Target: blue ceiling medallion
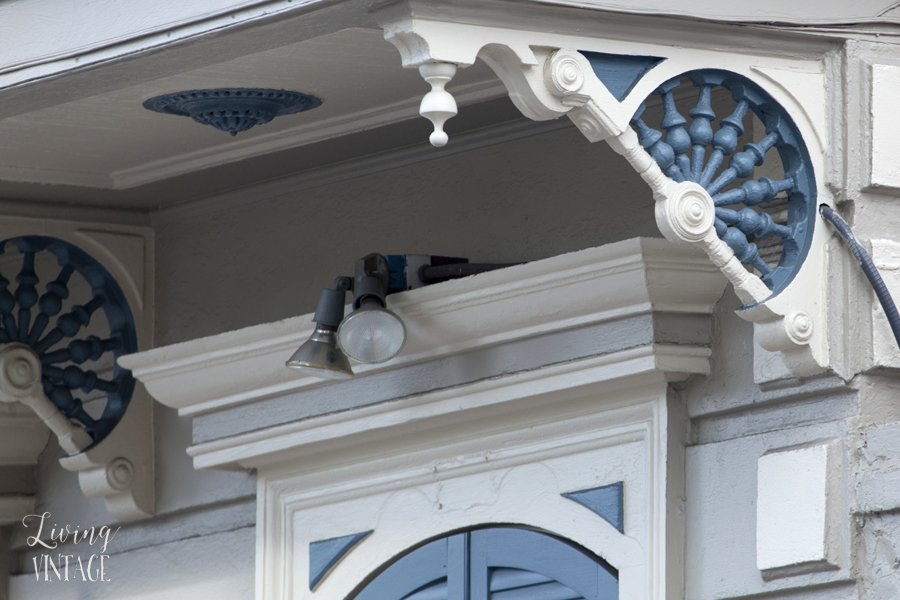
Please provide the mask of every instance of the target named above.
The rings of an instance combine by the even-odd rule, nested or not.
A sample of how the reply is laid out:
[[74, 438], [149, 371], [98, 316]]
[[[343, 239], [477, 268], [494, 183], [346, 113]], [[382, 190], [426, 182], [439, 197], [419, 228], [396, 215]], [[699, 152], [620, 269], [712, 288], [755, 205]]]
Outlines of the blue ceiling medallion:
[[322, 102], [319, 98], [298, 92], [283, 90], [248, 88], [221, 88], [217, 89], [192, 90], [161, 95], [146, 100], [143, 104], [145, 108], [158, 112], [190, 117], [198, 123], [210, 125], [221, 131], [228, 132], [233, 136], [256, 125], [267, 123], [277, 116], [298, 113], [318, 107]]

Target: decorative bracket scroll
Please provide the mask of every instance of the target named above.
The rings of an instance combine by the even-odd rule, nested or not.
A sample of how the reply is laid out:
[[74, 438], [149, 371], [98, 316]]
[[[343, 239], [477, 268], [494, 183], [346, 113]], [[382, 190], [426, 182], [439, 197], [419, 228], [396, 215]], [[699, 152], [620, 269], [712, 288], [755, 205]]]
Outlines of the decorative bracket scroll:
[[[796, 123], [807, 118], [803, 110], [788, 110], [757, 82], [760, 70], [747, 65], [746, 57], [734, 62], [737, 71], [723, 70], [721, 52], [704, 60], [702, 52], [646, 44], [641, 56], [609, 53], [612, 42], [556, 34], [411, 18], [385, 25], [386, 37], [400, 49], [406, 68], [438, 61], [463, 67], [472, 64], [476, 55], [490, 65], [507, 87], [514, 103], [530, 119], [545, 120], [567, 115], [590, 142], [606, 141], [614, 151], [623, 156], [653, 191], [657, 225], [669, 241], [700, 246], [731, 283], [744, 306], [737, 314], [757, 325], [757, 381], [818, 373], [828, 367], [823, 275], [826, 236], [815, 229], [817, 203], [831, 203], [816, 176], [823, 166], [821, 146], [810, 151], [802, 131], [820, 131], [822, 124]], [[697, 103], [689, 112], [691, 123], [679, 113], [673, 91], [687, 79], [699, 90]], [[734, 98], [734, 109], [720, 120], [716, 131], [710, 94], [722, 87]], [[655, 130], [642, 116], [647, 94], [658, 94], [665, 114]], [[766, 134], [752, 139], [737, 151], [750, 115], [762, 122]], [[784, 173], [778, 177], [758, 177], [754, 169], [776, 162]], [[796, 104], [796, 98], [785, 98], [784, 89], [771, 92]], [[779, 355], [776, 367], [766, 352]], [[616, 83], [614, 95], [603, 81]], [[560, 42], [578, 44], [580, 52]]]
[[[81, 489], [89, 497], [103, 498], [111, 514], [122, 521], [152, 516], [154, 500], [153, 439], [150, 399], [129, 372], [116, 365], [117, 357], [137, 350], [138, 331], [145, 331], [144, 323], [136, 323], [129, 304], [134, 303], [142, 313], [145, 297], [135, 297], [133, 285], [124, 290], [106, 267], [79, 247], [60, 238], [47, 236], [19, 236], [0, 242], [5, 265], [19, 265], [14, 284], [0, 274], [0, 402], [26, 405], [54, 433], [66, 455], [59, 462], [65, 469], [78, 472]], [[143, 239], [137, 236], [120, 236], [107, 232], [85, 232], [81, 241], [97, 243], [97, 236], [112, 245], [123, 240], [143, 257]], [[129, 262], [129, 252], [118, 253], [113, 269], [122, 271], [122, 261]], [[53, 230], [54, 226], [45, 222], [43, 230]], [[122, 278], [132, 285], [135, 276]], [[60, 234], [68, 229], [60, 223]]]

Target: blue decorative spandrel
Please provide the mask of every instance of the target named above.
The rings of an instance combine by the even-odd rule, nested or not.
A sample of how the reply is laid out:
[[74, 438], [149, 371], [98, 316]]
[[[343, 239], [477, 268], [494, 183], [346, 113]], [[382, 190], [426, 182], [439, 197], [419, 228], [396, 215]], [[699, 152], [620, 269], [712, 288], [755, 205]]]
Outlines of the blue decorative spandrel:
[[117, 356], [137, 351], [137, 334], [132, 314], [123, 292], [111, 274], [96, 260], [78, 247], [59, 239], [42, 236], [23, 236], [0, 242], [0, 251], [5, 257], [3, 271], [17, 267], [15, 292], [10, 290], [10, 278], [0, 274], [0, 342], [18, 342], [28, 345], [37, 355], [42, 365], [41, 382], [45, 394], [65, 416], [80, 423], [96, 443], [104, 439], [121, 419], [130, 401], [135, 385], [131, 372], [120, 368], [116, 363]]
[[313, 590], [317, 584], [321, 581], [332, 567], [357, 544], [374, 531], [370, 530], [364, 532], [313, 542], [309, 546], [309, 589]]
[[624, 533], [624, 482], [618, 482], [613, 484], [579, 491], [561, 494], [566, 498], [574, 501], [584, 506], [614, 526], [620, 533]]
[[[816, 206], [816, 188], [812, 165], [803, 139], [788, 113], [758, 85], [741, 75], [721, 70], [699, 70], [668, 80], [654, 92], [662, 101], [663, 115], [658, 123], [648, 124], [643, 103], [631, 120], [642, 145], [669, 178], [677, 182], [692, 181], [705, 188], [716, 206], [715, 231], [731, 248], [740, 262], [756, 270], [765, 284], [776, 294], [789, 284], [805, 259], [811, 243]], [[688, 112], [690, 124], [676, 105], [675, 92], [687, 80], [697, 88], [697, 100]], [[745, 121], [752, 112], [763, 124], [766, 133], [758, 141], [747, 143], [738, 149], [741, 137], [745, 135]], [[779, 158], [785, 174], [779, 178], [755, 177], [756, 168]], [[728, 91], [733, 101], [729, 109], [718, 116], [713, 107], [713, 96], [720, 88]], [[786, 198], [786, 210], [778, 203]]]
[[622, 55], [583, 51], [581, 53], [587, 58], [596, 76], [617, 100], [622, 101], [646, 73], [666, 59], [661, 57], [632, 55]]

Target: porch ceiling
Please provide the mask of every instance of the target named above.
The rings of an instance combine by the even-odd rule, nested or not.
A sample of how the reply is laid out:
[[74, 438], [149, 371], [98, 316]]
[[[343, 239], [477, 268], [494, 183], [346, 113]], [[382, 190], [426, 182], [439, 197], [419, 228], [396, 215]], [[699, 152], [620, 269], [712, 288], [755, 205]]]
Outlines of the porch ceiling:
[[[356, 172], [355, 159], [375, 155], [380, 169], [392, 161], [382, 153], [404, 147], [404, 160], [437, 158], [464, 148], [460, 134], [503, 123], [518, 137], [569, 124], [560, 122], [531, 123], [512, 105], [503, 86], [484, 62], [460, 70], [448, 87], [463, 110], [446, 125], [454, 141], [446, 149], [433, 149], [426, 141], [432, 125], [418, 116], [418, 104], [428, 88], [416, 71], [402, 69], [399, 52], [386, 41], [376, 21], [401, 4], [376, 0], [235, 0], [229, 3], [199, 0], [185, 14], [173, 9], [173, 22], [148, 32], [129, 29], [137, 22], [114, 10], [106, 21], [89, 11], [62, 16], [43, 0], [20, 0], [0, 11], [17, 19], [0, 22], [0, 34], [21, 42], [23, 34], [8, 24], [46, 14], [43, 30], [60, 30], [61, 40], [13, 44], [17, 51], [0, 56], [0, 203], [27, 202], [12, 210], [39, 212], [40, 202], [145, 211], [165, 208], [270, 180], [320, 171], [321, 166], [344, 165], [343, 175]], [[432, 10], [469, 23], [472, 16], [505, 23], [512, 17], [519, 26], [575, 31], [609, 39], [645, 39], [649, 31], [659, 42], [676, 46], [696, 44], [699, 27], [704, 27], [703, 43], [712, 49], [731, 51], [742, 43], [753, 52], [774, 33], [759, 28], [741, 43], [735, 26], [660, 16], [654, 0], [642, 0], [645, 16], [622, 15], [618, 3], [589, 0], [420, 0], [415, 10]], [[308, 112], [281, 117], [233, 137], [187, 118], [150, 112], [141, 105], [146, 99], [165, 93], [213, 87], [259, 87], [294, 90], [319, 96], [324, 104]], [[830, 42], [780, 31], [778, 48], [800, 57], [817, 43], [815, 56], [831, 49]], [[504, 140], [492, 130], [475, 135], [482, 145]], [[68, 39], [81, 25], [92, 31]], [[713, 20], [714, 16], [700, 12], [696, 17]]]
[[[396, 49], [384, 40], [380, 29], [351, 28], [275, 48], [16, 115], [0, 119], [0, 197], [30, 200], [64, 200], [84, 204], [130, 208], [157, 208], [229, 188], [238, 187], [304, 169], [303, 158], [291, 150], [384, 126], [379, 142], [347, 139], [349, 143], [319, 145], [312, 166], [352, 159], [353, 147], [362, 144], [368, 152], [425, 142], [429, 124], [394, 127], [389, 125], [418, 118], [418, 103], [429, 88], [416, 71], [403, 69]], [[323, 105], [307, 112], [280, 117], [234, 137], [184, 117], [155, 113], [144, 109], [141, 102], [156, 95], [185, 90], [218, 87], [256, 87], [295, 90], [322, 98]], [[505, 91], [490, 69], [481, 63], [460, 72], [451, 86], [462, 105], [505, 96]], [[501, 121], [516, 115], [497, 102], [491, 112]]]

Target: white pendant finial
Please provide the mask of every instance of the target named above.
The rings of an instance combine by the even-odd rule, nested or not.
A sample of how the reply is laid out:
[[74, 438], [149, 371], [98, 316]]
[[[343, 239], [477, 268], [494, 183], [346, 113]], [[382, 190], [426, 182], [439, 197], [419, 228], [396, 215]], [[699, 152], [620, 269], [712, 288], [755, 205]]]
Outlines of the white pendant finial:
[[420, 114], [431, 121], [434, 125], [434, 130], [429, 139], [432, 145], [440, 148], [448, 143], [448, 135], [443, 130], [443, 126], [446, 121], [458, 113], [456, 102], [452, 95], [444, 89], [446, 85], [456, 73], [457, 65], [450, 63], [430, 62], [420, 66], [419, 71], [423, 78], [432, 86], [432, 90], [425, 95], [420, 105]]

